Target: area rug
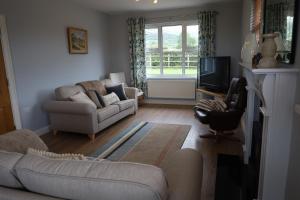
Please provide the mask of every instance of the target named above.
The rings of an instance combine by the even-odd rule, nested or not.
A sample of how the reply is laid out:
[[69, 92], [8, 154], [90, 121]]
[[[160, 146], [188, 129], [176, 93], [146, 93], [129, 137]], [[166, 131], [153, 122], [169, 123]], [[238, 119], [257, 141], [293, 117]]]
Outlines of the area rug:
[[[191, 128], [191, 125], [163, 124], [144, 122], [140, 122], [134, 124], [114, 137], [107, 143], [95, 151], [91, 156], [103, 158], [114, 161], [126, 161], [161, 166], [164, 160], [171, 154], [181, 148]], [[111, 147], [115, 147], [112, 152]]]

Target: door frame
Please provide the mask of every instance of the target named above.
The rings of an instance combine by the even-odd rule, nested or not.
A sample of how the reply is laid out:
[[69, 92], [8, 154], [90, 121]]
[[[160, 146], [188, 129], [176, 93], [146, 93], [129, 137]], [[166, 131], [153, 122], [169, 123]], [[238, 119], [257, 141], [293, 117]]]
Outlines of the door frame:
[[16, 87], [15, 76], [11, 55], [11, 52], [9, 44], [9, 40], [7, 31], [6, 22], [5, 16], [1, 15], [0, 16], [0, 38], [1, 40], [3, 53], [6, 76], [8, 80], [8, 86], [10, 97], [11, 104], [13, 115], [14, 122], [16, 129], [21, 129], [22, 127], [18, 100]]

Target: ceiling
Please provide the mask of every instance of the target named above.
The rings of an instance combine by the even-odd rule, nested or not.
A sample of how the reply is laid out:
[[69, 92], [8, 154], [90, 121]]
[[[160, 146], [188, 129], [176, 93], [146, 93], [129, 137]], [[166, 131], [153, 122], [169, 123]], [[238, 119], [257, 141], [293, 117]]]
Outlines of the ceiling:
[[141, 0], [137, 3], [136, 0], [71, 0], [77, 2], [88, 7], [94, 8], [105, 13], [112, 14], [122, 13], [134, 11], [138, 12], [139, 11], [147, 11], [160, 10], [171, 9], [191, 7], [198, 6], [208, 3], [225, 2], [229, 2], [234, 1], [236, 0], [158, 0], [158, 4], [153, 4], [153, 0]]

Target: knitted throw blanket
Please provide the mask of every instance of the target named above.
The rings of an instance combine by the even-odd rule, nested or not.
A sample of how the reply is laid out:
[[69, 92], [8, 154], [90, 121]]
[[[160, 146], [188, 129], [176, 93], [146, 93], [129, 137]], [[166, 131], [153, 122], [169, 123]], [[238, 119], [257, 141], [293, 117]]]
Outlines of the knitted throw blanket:
[[221, 100], [207, 100], [203, 99], [199, 101], [196, 106], [197, 107], [206, 111], [217, 111], [224, 112], [227, 108], [227, 106], [225, 102]]
[[106, 95], [107, 93], [105, 86], [99, 81], [85, 81], [87, 82], [82, 82], [75, 84], [77, 85], [81, 85], [79, 86], [83, 87], [86, 92], [90, 90], [96, 91], [102, 96]]
[[50, 159], [63, 160], [87, 160], [87, 159], [84, 155], [80, 154], [69, 154], [71, 153], [63, 154], [58, 154], [50, 152], [29, 148], [27, 152], [29, 154], [39, 156], [46, 157]]

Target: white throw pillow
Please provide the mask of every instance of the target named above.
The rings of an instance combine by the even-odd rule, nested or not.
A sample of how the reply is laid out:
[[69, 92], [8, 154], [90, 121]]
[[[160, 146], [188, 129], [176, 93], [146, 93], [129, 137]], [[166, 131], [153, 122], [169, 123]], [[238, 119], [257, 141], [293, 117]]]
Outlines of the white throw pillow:
[[78, 92], [80, 93], [77, 93], [69, 98], [71, 99], [71, 100], [78, 103], [84, 103], [89, 104], [95, 108], [96, 110], [97, 108], [97, 107], [95, 103], [84, 93], [82, 92]]
[[120, 102], [120, 100], [118, 96], [113, 92], [112, 93], [104, 96], [102, 96], [102, 99], [106, 107], [107, 106], [108, 106], [115, 103]]

